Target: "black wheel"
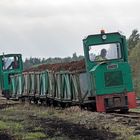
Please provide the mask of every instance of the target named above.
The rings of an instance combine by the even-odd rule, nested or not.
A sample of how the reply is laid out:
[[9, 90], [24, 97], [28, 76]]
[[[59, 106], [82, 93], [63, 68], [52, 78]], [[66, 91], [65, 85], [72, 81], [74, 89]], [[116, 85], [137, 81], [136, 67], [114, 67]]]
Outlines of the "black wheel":
[[128, 113], [129, 109], [127, 108], [123, 108], [125, 109], [120, 109], [120, 112], [124, 114]]
[[25, 103], [25, 98], [19, 98], [20, 103]]
[[47, 106], [51, 106], [50, 100], [47, 98], [46, 100], [46, 104]]
[[53, 107], [57, 107], [58, 105], [57, 101], [53, 101]]
[[34, 101], [35, 104], [38, 104], [38, 100], [36, 98]]
[[85, 110], [86, 109], [84, 105], [82, 104], [79, 105], [79, 106], [81, 110]]
[[3, 89], [2, 94], [8, 101], [10, 98], [10, 96], [9, 91], [4, 90]]
[[60, 103], [60, 106], [64, 109], [66, 107], [66, 103], [62, 103], [64, 102]]

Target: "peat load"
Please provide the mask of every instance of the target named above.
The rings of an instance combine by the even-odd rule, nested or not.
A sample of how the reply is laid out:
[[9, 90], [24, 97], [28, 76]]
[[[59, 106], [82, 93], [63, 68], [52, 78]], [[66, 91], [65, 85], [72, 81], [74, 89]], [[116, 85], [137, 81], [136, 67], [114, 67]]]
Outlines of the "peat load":
[[32, 67], [28, 69], [24, 70], [24, 72], [36, 72], [48, 70], [56, 72], [63, 71], [71, 71], [69, 72], [78, 71], [85, 71], [86, 67], [85, 66], [85, 60], [82, 60], [78, 61], [74, 61], [67, 63], [63, 63], [49, 64], [44, 64], [34, 67]]

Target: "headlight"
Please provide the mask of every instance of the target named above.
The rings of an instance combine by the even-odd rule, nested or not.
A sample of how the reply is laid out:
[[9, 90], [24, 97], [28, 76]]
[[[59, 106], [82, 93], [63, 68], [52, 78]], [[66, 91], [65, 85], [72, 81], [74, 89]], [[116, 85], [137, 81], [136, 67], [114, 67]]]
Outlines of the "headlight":
[[105, 40], [107, 39], [107, 36], [106, 35], [102, 35], [102, 39]]

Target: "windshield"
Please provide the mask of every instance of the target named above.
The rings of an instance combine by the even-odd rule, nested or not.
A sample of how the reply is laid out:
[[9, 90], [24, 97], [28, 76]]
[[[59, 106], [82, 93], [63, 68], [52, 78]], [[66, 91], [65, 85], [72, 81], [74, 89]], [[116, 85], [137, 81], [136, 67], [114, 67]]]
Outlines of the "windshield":
[[19, 67], [19, 63], [18, 58], [17, 56], [14, 56], [10, 57], [3, 57], [2, 61], [3, 63], [3, 70], [17, 69]]
[[121, 50], [120, 43], [110, 43], [112, 44], [108, 44], [94, 45], [89, 47], [89, 57], [90, 61], [102, 61], [106, 60], [119, 59], [121, 58]]

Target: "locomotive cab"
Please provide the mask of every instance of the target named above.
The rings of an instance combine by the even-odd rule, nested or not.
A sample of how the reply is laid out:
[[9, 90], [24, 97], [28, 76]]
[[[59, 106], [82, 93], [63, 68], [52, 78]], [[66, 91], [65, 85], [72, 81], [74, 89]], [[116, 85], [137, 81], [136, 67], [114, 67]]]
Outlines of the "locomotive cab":
[[125, 36], [124, 36], [117, 32], [113, 33], [106, 33], [102, 32], [101, 34], [91, 35], [87, 36], [83, 41], [84, 46], [84, 50], [86, 65], [87, 72], [91, 74], [92, 95], [95, 96], [96, 101], [96, 105], [97, 111], [102, 112], [104, 112], [114, 110], [118, 110], [126, 111], [130, 108], [135, 108], [136, 106], [136, 95], [133, 89], [132, 79], [130, 66], [128, 62], [127, 46]]
[[0, 78], [1, 84], [0, 82], [1, 91], [4, 97], [5, 96], [7, 98], [11, 97], [10, 96], [10, 92], [9, 92], [11, 87], [10, 82], [10, 76], [12, 75], [19, 74], [21, 73], [23, 69], [22, 58], [21, 54], [3, 54], [5, 55], [0, 55]]

